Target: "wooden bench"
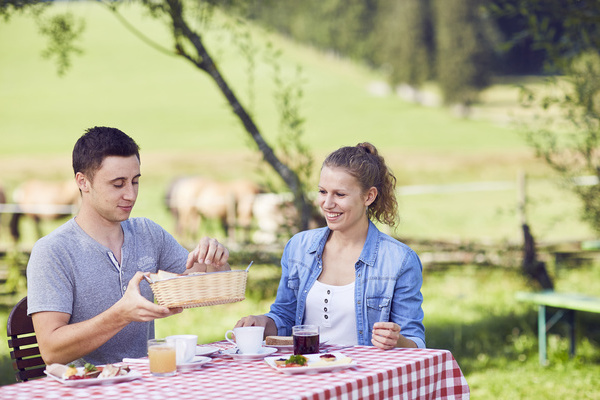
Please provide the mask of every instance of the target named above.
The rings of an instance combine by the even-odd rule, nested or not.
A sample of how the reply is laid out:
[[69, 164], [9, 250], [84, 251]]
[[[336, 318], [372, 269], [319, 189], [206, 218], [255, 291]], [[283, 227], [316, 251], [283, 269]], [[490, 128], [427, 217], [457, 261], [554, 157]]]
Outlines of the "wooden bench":
[[[565, 317], [569, 326], [570, 340], [570, 355], [575, 356], [575, 312], [580, 311], [596, 313], [600, 313], [600, 298], [593, 297], [574, 293], [560, 293], [552, 291], [545, 291], [543, 292], [518, 292], [516, 295], [517, 300], [531, 302], [538, 305], [538, 336], [539, 360], [541, 365], [547, 365], [546, 340], [546, 334], [561, 318]], [[546, 307], [551, 307], [557, 309], [556, 313], [548, 320], [546, 316]]]

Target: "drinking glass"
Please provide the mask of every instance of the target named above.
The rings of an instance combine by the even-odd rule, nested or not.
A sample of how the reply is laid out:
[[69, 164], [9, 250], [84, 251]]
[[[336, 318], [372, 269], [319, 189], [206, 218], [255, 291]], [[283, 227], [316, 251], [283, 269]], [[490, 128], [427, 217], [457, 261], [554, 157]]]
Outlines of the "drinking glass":
[[148, 342], [148, 353], [150, 369], [151, 374], [155, 376], [160, 376], [162, 377], [175, 375], [177, 371], [176, 358], [176, 349], [175, 344], [164, 339], [150, 339]]
[[319, 326], [315, 325], [297, 325], [292, 327], [293, 344], [295, 355], [302, 354], [315, 354], [319, 352], [319, 345], [320, 341], [319, 332]]

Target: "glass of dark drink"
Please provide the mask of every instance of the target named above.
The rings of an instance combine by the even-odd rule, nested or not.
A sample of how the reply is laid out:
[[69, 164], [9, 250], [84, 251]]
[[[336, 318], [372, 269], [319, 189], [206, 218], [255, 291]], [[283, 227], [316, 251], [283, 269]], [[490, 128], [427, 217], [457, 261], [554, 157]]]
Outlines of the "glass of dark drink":
[[320, 341], [319, 332], [319, 326], [315, 325], [295, 325], [292, 330], [294, 353], [295, 355], [302, 354], [315, 354], [319, 352], [319, 345]]

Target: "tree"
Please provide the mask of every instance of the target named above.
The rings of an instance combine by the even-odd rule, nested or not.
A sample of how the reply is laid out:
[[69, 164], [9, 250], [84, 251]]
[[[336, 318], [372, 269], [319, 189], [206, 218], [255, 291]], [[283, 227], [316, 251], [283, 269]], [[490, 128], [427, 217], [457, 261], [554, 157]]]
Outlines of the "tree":
[[377, 63], [386, 65], [389, 72], [390, 83], [395, 86], [401, 83], [405, 83], [416, 88], [420, 87], [427, 79], [431, 78], [433, 68], [431, 68], [433, 47], [433, 35], [431, 23], [431, 6], [429, 0], [406, 0], [402, 1], [390, 0], [380, 1], [376, 32], [379, 47]]
[[[125, 20], [119, 12], [119, 8], [124, 3], [113, 1], [97, 0], [117, 17], [136, 35], [155, 48], [167, 54], [174, 55], [186, 60], [205, 73], [213, 80], [250, 137], [262, 154], [264, 159], [281, 178], [293, 194], [295, 204], [299, 211], [300, 219], [297, 226], [301, 230], [306, 229], [311, 215], [311, 204], [305, 193], [305, 185], [296, 172], [283, 162], [275, 153], [270, 145], [266, 142], [250, 114], [246, 110], [222, 74], [205, 45], [200, 32], [194, 27], [193, 18], [195, 12], [204, 7], [209, 13], [213, 6], [210, 2], [196, 2], [185, 0], [141, 0], [137, 2], [146, 9], [150, 17], [162, 21], [168, 26], [173, 42], [172, 49], [163, 47], [149, 40], [143, 33], [138, 31]], [[0, 0], [0, 15], [7, 19], [14, 13], [30, 11], [40, 24], [42, 33], [46, 34], [49, 39], [47, 55], [57, 57], [58, 73], [64, 73], [69, 67], [72, 55], [82, 51], [73, 44], [83, 30], [83, 26], [69, 14], [56, 15], [49, 19], [43, 19], [43, 10], [51, 4], [36, 0]], [[298, 151], [301, 159], [311, 162], [311, 158], [299, 141], [299, 136], [293, 133], [287, 148], [288, 153]], [[300, 121], [295, 119], [296, 127]], [[291, 154], [291, 158], [298, 154]]]
[[[535, 123], [524, 127], [527, 141], [536, 150], [536, 155], [545, 161], [562, 179], [567, 188], [574, 192], [580, 200], [582, 206], [581, 217], [600, 235], [600, 170], [600, 55], [596, 52], [589, 52], [571, 60], [569, 65], [563, 68], [565, 77], [551, 79], [546, 86], [555, 88], [547, 95], [539, 95], [529, 90], [524, 89], [525, 97], [524, 105], [529, 107], [538, 106], [542, 111]], [[581, 181], [581, 177], [591, 176], [596, 178], [590, 182]]]
[[[600, 233], [600, 168], [600, 0], [493, 0], [490, 5], [490, 11], [497, 15], [524, 18], [528, 23], [523, 31], [516, 33], [511, 40], [517, 44], [519, 40], [532, 39], [537, 47], [545, 50], [549, 57], [549, 69], [558, 72], [557, 76], [548, 79], [546, 87], [538, 93], [523, 89], [523, 105], [527, 107], [538, 106], [541, 112], [536, 121], [524, 126], [527, 141], [536, 150], [536, 155], [545, 161], [562, 179], [567, 188], [574, 192], [581, 201], [581, 216], [596, 232]], [[596, 179], [589, 182], [581, 182], [581, 176], [591, 176]]]
[[554, 67], [559, 69], [567, 68], [569, 63], [579, 55], [588, 51], [597, 51], [600, 47], [600, 0], [488, 0], [488, 9], [494, 17], [501, 17], [518, 18], [526, 21], [521, 30], [514, 33], [509, 42], [514, 45], [532, 38], [538, 48], [546, 51]]
[[446, 103], [451, 104], [459, 104], [467, 106], [476, 101], [480, 91], [489, 85], [493, 72], [492, 38], [488, 26], [493, 25], [491, 20], [486, 20], [481, 7], [483, 0], [434, 0], [436, 59], [436, 75]]

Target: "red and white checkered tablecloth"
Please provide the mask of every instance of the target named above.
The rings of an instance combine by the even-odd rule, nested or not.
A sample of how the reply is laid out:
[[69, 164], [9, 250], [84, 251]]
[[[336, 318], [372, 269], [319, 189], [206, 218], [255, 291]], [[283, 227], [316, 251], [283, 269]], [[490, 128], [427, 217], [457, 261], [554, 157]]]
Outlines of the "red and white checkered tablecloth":
[[[97, 385], [82, 387], [69, 387], [49, 378], [45, 378], [0, 387], [0, 399], [28, 400], [39, 399], [61, 399], [75, 397], [82, 399], [120, 400], [125, 399], [162, 400], [173, 398], [181, 400], [192, 399], [225, 399], [245, 400], [268, 399], [310, 399], [314, 400], [329, 399], [446, 399], [450, 400], [469, 399], [470, 390], [457, 362], [449, 351], [434, 349], [395, 349], [386, 351], [370, 346], [358, 346], [340, 349], [335, 346], [324, 346], [324, 350], [329, 352], [338, 351], [354, 359], [358, 363], [356, 367], [339, 371], [288, 375], [275, 371], [262, 360], [246, 362], [240, 362], [215, 353], [212, 361], [193, 371], [179, 372], [177, 376], [160, 378], [150, 375], [148, 365], [140, 364], [130, 364], [131, 368], [142, 373], [143, 377], [137, 380], [108, 385]], [[224, 349], [231, 346], [226, 341], [209, 344]]]

